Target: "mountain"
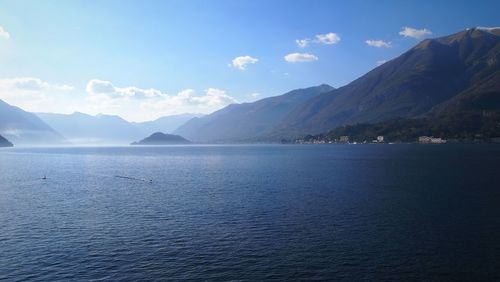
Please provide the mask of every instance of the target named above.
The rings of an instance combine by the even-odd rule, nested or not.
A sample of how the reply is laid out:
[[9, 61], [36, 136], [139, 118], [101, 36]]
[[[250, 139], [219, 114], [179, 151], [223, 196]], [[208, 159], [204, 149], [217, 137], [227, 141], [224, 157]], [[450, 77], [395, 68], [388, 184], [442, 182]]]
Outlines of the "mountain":
[[136, 140], [146, 135], [159, 131], [171, 132], [172, 131], [192, 118], [202, 116], [194, 114], [187, 114], [162, 117], [156, 120], [152, 121], [137, 123], [127, 121], [118, 116], [100, 114], [95, 116], [77, 112], [71, 114], [37, 113], [40, 118], [59, 132], [61, 132], [71, 143], [78, 144], [129, 144], [132, 140]]
[[1, 100], [0, 101], [0, 134], [13, 142], [17, 145], [31, 145], [54, 144], [60, 144], [65, 142], [64, 137], [39, 118], [34, 114], [25, 111], [17, 107], [8, 104]]
[[313, 98], [291, 112], [274, 130], [274, 136], [283, 136], [291, 133], [298, 134], [326, 132], [342, 125], [361, 123], [374, 123], [397, 117], [408, 118], [431, 116], [436, 117], [468, 111], [500, 111], [500, 29], [482, 28], [472, 28], [452, 35], [434, 39], [426, 39], [402, 55], [378, 67], [345, 86]]
[[204, 116], [201, 114], [192, 114], [188, 113], [186, 114], [174, 115], [161, 117], [155, 120], [151, 121], [136, 123], [132, 123], [135, 125], [145, 134], [150, 134], [153, 132], [163, 132], [170, 133], [174, 131], [181, 126], [193, 118], [196, 118]]
[[155, 132], [157, 133], [154, 133], [150, 136], [138, 142], [135, 142], [130, 145], [163, 145], [182, 144], [186, 144], [190, 143], [190, 142], [181, 136], [178, 135], [166, 134], [159, 132]]
[[100, 114], [95, 116], [88, 115], [82, 113], [76, 112], [72, 114], [39, 113], [36, 115], [66, 137], [71, 143], [78, 144], [128, 144], [131, 140], [135, 140], [144, 135], [142, 131], [132, 124], [118, 116]]
[[194, 118], [173, 132], [175, 133], [184, 136], [190, 140], [197, 142], [234, 142], [259, 141], [260, 136], [267, 134], [275, 126], [280, 123], [283, 118], [306, 101], [321, 94], [334, 90], [331, 86], [323, 84], [315, 87], [294, 90], [285, 94], [260, 100], [252, 103], [232, 104], [224, 108], [209, 115], [199, 118]]
[[0, 147], [13, 147], [13, 144], [6, 139], [2, 136], [0, 134]]

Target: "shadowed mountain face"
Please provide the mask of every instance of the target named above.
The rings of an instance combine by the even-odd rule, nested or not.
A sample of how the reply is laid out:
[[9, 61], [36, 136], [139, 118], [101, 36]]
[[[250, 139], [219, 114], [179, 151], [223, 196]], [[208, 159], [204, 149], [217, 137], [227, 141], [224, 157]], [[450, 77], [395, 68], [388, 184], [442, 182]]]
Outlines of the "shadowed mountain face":
[[6, 139], [2, 136], [0, 134], [0, 147], [13, 147], [13, 144]]
[[332, 86], [326, 85], [319, 86], [295, 90], [280, 96], [272, 97], [260, 100], [252, 103], [236, 104], [229, 105], [223, 109], [201, 118], [194, 118], [173, 132], [196, 142], [233, 142], [258, 141], [259, 136], [266, 134], [293, 110], [300, 106], [306, 101], [321, 94], [333, 90]]
[[292, 133], [317, 133], [326, 132], [344, 124], [371, 123], [385, 120], [396, 117], [405, 117], [409, 118], [430, 115], [444, 115], [451, 112], [492, 110], [498, 111], [500, 107], [500, 29], [490, 30], [473, 28], [442, 38], [424, 40], [404, 54], [376, 68], [348, 85], [313, 98], [300, 107], [291, 112], [275, 129], [274, 136], [285, 135]]
[[0, 134], [17, 145], [31, 145], [60, 144], [65, 142], [64, 137], [57, 132], [34, 114], [25, 111], [17, 107], [8, 104], [1, 100], [0, 101]]
[[186, 144], [190, 143], [190, 142], [181, 136], [178, 135], [166, 134], [159, 132], [155, 132], [157, 133], [154, 133], [150, 136], [138, 142], [135, 142], [131, 144], [134, 145], [165, 145], [182, 144]]

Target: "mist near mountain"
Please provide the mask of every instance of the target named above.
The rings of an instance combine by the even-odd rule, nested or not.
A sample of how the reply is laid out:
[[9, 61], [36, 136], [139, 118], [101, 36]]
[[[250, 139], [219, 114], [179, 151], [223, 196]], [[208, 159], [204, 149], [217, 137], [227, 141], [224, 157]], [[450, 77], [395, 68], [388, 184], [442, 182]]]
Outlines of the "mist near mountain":
[[344, 125], [381, 122], [394, 118], [440, 118], [470, 114], [492, 115], [500, 110], [500, 29], [490, 28], [471, 28], [448, 36], [424, 40], [400, 56], [376, 68], [345, 86], [335, 89], [327, 84], [291, 91], [282, 95], [263, 99], [251, 103], [233, 104], [206, 116], [186, 114], [163, 117], [153, 121], [136, 123], [127, 121], [118, 116], [102, 115], [93, 116], [81, 113], [65, 114], [41, 113], [34, 115], [0, 101], [0, 133], [16, 144], [55, 144], [66, 142], [73, 144], [127, 144], [156, 132], [174, 133], [195, 142], [210, 143], [251, 142], [265, 142], [327, 132]]
[[170, 132], [192, 118], [201, 115], [191, 114], [185, 114], [162, 117], [156, 120], [138, 123], [133, 122], [129, 122], [118, 116], [101, 114], [94, 116], [82, 113], [76, 112], [72, 114], [38, 113], [37, 115], [43, 120], [63, 135], [73, 144], [118, 144], [125, 145], [158, 131], [166, 132]]
[[108, 115], [98, 115], [94, 116], [82, 113], [76, 112], [72, 114], [40, 113], [36, 113], [40, 118], [66, 137], [70, 143], [75, 144], [128, 144], [131, 140], [135, 140], [143, 135], [141, 131], [132, 124], [118, 116]]
[[64, 137], [43, 121], [34, 114], [25, 111], [17, 107], [10, 105], [0, 99], [0, 134], [16, 145], [35, 145], [58, 144], [63, 144], [66, 142]]

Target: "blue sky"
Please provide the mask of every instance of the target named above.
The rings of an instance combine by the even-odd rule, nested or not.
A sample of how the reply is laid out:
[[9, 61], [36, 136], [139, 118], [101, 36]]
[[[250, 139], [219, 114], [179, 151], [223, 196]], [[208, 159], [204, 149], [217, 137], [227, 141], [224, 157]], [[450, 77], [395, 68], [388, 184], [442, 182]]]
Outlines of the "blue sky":
[[[188, 112], [210, 112], [233, 102], [246, 102], [281, 94], [290, 90], [325, 83], [339, 88], [377, 66], [377, 62], [397, 57], [424, 38], [444, 36], [474, 26], [499, 26], [500, 1], [372, 1], [150, 1], [0, 1], [0, 99], [30, 111], [68, 113], [78, 111], [94, 114], [98, 113], [117, 114], [129, 120], [149, 120], [160, 116]], [[301, 47], [296, 41], [304, 38], [307, 46]], [[413, 29], [406, 29], [406, 36], [400, 35], [405, 26]]]

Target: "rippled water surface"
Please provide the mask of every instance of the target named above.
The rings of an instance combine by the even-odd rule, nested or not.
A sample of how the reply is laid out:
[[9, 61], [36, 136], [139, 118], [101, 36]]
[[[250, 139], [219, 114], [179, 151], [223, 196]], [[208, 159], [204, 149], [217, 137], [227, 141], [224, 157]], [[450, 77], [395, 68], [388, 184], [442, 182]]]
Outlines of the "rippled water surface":
[[180, 280], [187, 279], [220, 281], [301, 280], [369, 281], [380, 280], [410, 281], [415, 280], [500, 280], [500, 145], [340, 145], [310, 146], [260, 145], [252, 146], [119, 147], [95, 148], [17, 148], [0, 150], [0, 280], [18, 281], [94, 280]]

